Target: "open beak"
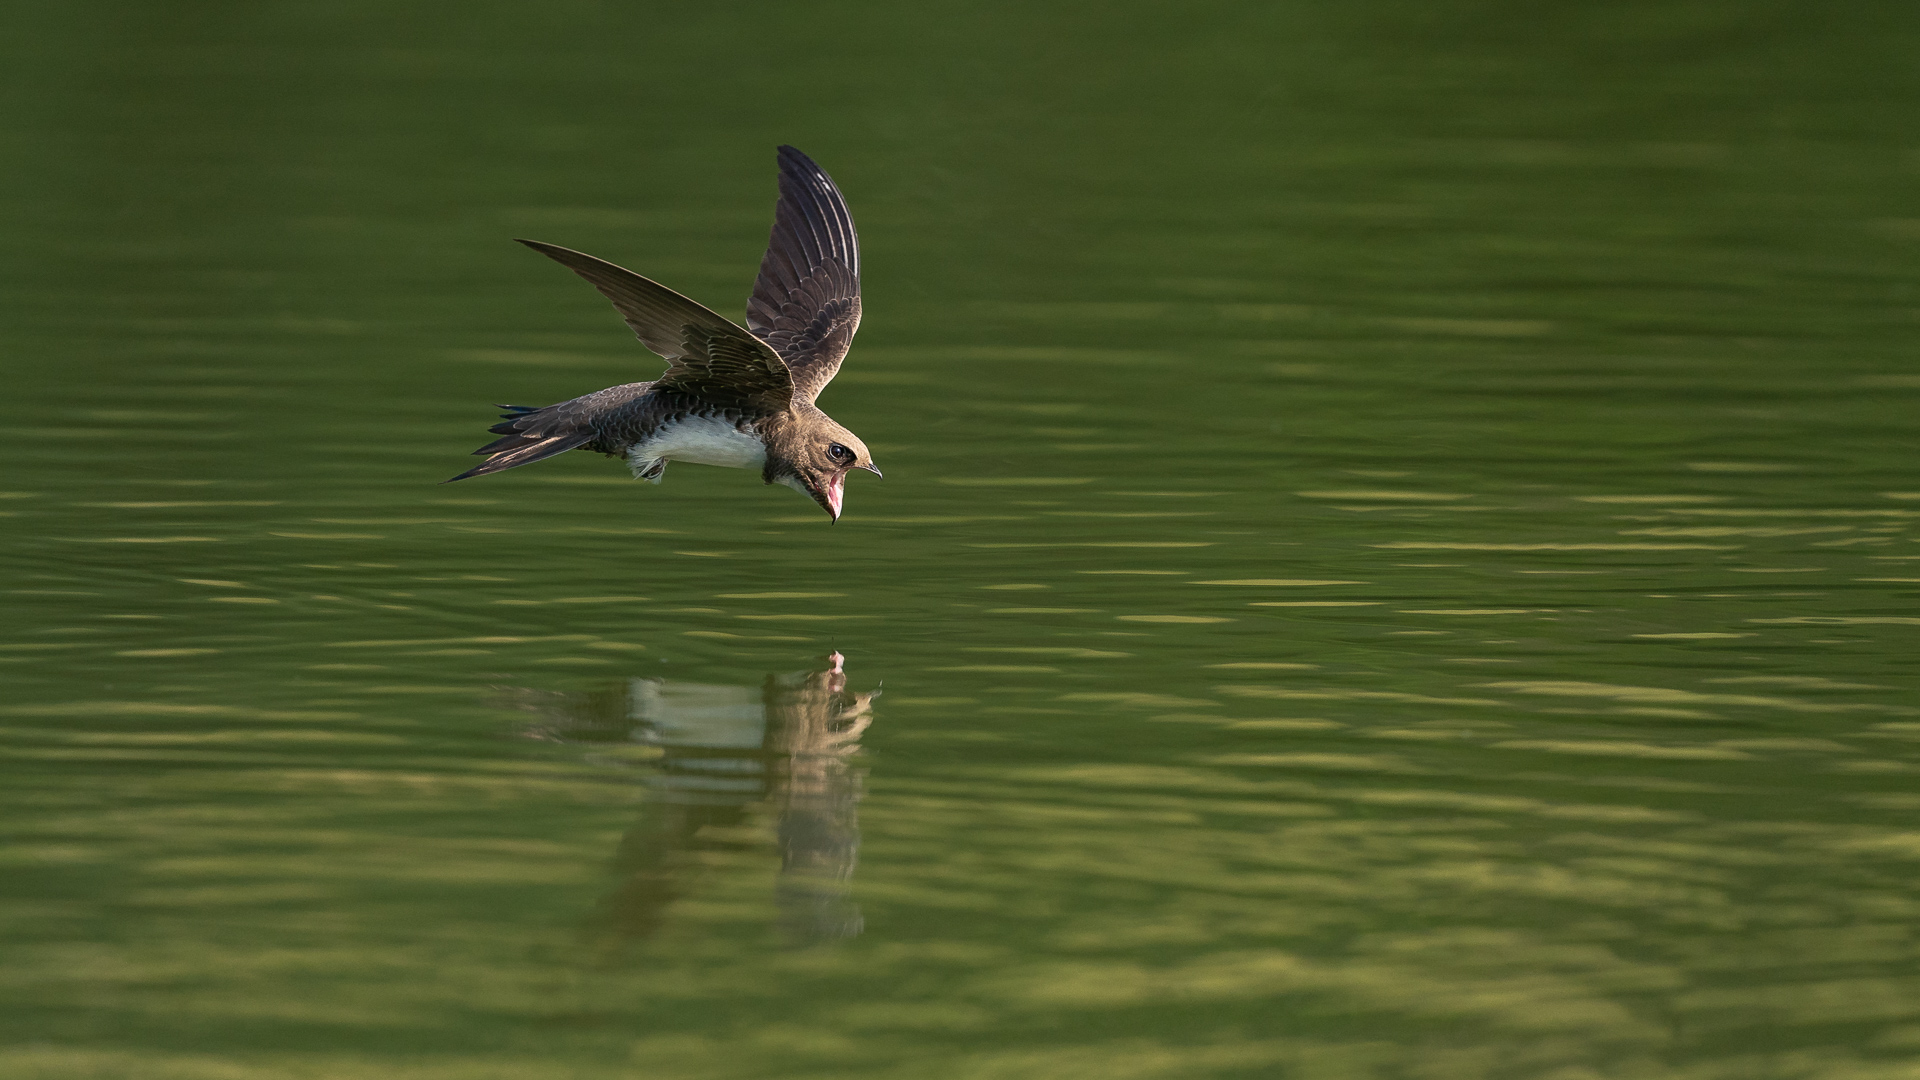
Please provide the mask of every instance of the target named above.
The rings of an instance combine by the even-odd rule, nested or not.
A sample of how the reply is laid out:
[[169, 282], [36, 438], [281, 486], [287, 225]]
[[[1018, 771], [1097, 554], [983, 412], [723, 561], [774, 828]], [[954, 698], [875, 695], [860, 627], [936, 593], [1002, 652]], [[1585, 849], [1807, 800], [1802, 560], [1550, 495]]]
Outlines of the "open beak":
[[878, 477], [884, 478], [882, 472], [873, 463], [868, 463], [857, 467], [862, 468], [872, 473]]
[[836, 523], [842, 514], [844, 501], [844, 471], [829, 476], [823, 485], [812, 493], [821, 506], [828, 511], [832, 520]]

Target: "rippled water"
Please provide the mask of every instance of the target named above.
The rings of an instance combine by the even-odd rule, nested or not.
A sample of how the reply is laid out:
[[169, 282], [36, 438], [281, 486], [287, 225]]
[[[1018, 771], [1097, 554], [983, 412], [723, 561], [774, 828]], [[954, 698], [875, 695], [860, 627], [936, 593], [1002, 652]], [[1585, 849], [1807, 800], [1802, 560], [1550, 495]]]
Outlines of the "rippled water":
[[[371, 6], [70, 7], [25, 18], [6, 45], [0, 323], [12, 410], [4, 441], [0, 739], [0, 1073], [31, 1078], [472, 1077], [1907, 1077], [1920, 1059], [1920, 507], [1914, 18], [1683, 3], [1557, 13], [1479, 5], [1139, 8], [759, 9], [738, 13], [477, 10], [454, 26]], [[595, 251], [735, 313], [764, 243], [779, 141], [814, 153], [845, 187], [865, 240], [866, 323], [824, 406], [869, 442], [888, 479], [854, 478], [843, 522], [742, 472], [681, 466], [657, 489], [585, 454], [447, 488], [500, 401], [544, 403], [658, 371], [590, 289], [507, 241], [521, 234]]]

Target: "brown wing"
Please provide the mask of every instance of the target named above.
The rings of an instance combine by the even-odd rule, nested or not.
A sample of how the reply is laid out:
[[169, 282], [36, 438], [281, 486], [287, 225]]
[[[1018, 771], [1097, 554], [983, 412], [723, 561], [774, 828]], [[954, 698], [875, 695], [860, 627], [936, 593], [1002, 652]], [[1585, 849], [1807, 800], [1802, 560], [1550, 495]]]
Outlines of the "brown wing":
[[858, 240], [854, 224], [841, 193], [830, 177], [803, 153], [790, 146], [779, 147], [780, 193], [770, 240], [747, 310], [747, 327], [776, 351], [791, 371], [797, 396], [811, 402], [834, 376], [850, 346], [860, 319]]
[[586, 279], [609, 299], [642, 343], [671, 363], [656, 385], [694, 395], [722, 405], [777, 411], [790, 407], [795, 387], [785, 363], [764, 342], [713, 311], [661, 285], [618, 266], [571, 249], [524, 239], [521, 243], [556, 260]]

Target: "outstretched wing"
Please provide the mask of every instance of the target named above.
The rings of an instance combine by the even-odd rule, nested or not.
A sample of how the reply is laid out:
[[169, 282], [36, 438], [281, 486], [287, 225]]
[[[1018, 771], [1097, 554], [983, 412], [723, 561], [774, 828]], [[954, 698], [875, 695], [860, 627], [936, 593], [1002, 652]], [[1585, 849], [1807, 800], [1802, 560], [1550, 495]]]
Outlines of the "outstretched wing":
[[606, 296], [646, 347], [670, 361], [670, 367], [656, 384], [723, 405], [779, 412], [791, 405], [795, 383], [782, 359], [764, 342], [713, 311], [657, 283], [611, 263], [571, 249], [524, 239], [517, 241], [571, 268]]
[[836, 374], [860, 321], [858, 240], [853, 221], [835, 182], [807, 156], [791, 146], [779, 147], [780, 193], [770, 240], [747, 310], [747, 327], [776, 351], [791, 371], [797, 396], [810, 403]]

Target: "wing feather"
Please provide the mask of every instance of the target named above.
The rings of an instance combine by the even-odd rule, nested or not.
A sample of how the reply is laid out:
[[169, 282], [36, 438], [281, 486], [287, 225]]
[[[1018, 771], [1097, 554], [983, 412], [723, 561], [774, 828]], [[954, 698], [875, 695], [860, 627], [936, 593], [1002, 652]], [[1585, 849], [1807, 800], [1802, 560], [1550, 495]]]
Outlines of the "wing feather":
[[796, 391], [786, 363], [767, 343], [704, 306], [668, 288], [614, 264], [568, 248], [524, 239], [517, 241], [567, 266], [605, 295], [645, 346], [669, 361], [669, 368], [656, 385], [701, 397], [717, 404], [775, 411], [788, 408]]
[[844, 199], [831, 177], [807, 156], [791, 146], [779, 147], [780, 193], [769, 243], [747, 310], [747, 327], [778, 354], [792, 373], [796, 395], [811, 402], [834, 376], [847, 352], [860, 320], [858, 239], [853, 221]]

